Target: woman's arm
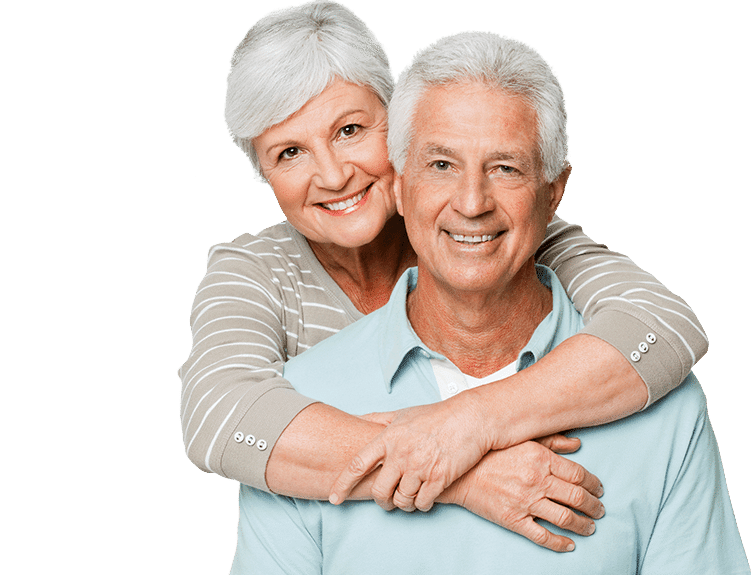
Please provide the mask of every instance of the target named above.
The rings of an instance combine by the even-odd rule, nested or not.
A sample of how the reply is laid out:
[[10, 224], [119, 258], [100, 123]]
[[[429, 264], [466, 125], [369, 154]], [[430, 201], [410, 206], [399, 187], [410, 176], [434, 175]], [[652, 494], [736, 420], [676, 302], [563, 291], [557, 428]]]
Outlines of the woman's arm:
[[[569, 224], [556, 217], [548, 227], [546, 238], [536, 255], [537, 262], [553, 269], [576, 308], [582, 315], [586, 325], [581, 333], [593, 335], [617, 349], [646, 385], [648, 393], [647, 406], [662, 397], [681, 383], [695, 364], [707, 352], [708, 340], [696, 316], [688, 305], [652, 276], [635, 265], [628, 257], [611, 251], [587, 237], [579, 226]], [[640, 351], [640, 343], [647, 346], [648, 352]], [[601, 345], [600, 350], [608, 349]]]
[[[300, 314], [285, 299], [285, 276], [293, 269], [284, 258], [273, 254], [274, 242], [253, 236], [244, 236], [233, 243], [216, 246], [210, 251], [207, 273], [197, 291], [191, 316], [193, 344], [190, 356], [179, 371], [182, 380], [181, 417], [186, 454], [199, 468], [267, 490], [264, 477], [267, 460], [278, 437], [290, 421], [313, 401], [298, 394], [281, 375], [288, 350], [293, 354], [306, 343], [297, 341], [303, 333], [294, 324], [285, 330], [284, 319]], [[334, 326], [321, 339], [344, 325]]]
[[[327, 293], [304, 273], [304, 266], [287, 245], [281, 252], [252, 236], [245, 236], [234, 243], [215, 247], [210, 254], [208, 272], [199, 288], [191, 318], [194, 340], [192, 353], [180, 371], [183, 380], [182, 419], [187, 454], [200, 468], [281, 494], [313, 499], [325, 499], [336, 475], [357, 452], [384, 429], [384, 425], [350, 415], [297, 394], [281, 376], [285, 355], [294, 355], [341, 328], [328, 315], [341, 316], [335, 309], [337, 301], [320, 302], [300, 288], [302, 284], [318, 293]], [[515, 499], [517, 493], [504, 494], [509, 505], [484, 501], [477, 494], [486, 491], [477, 489], [466, 498], [466, 505], [501, 520], [512, 515], [525, 517], [534, 514], [530, 502], [555, 501], [578, 511], [592, 513], [594, 493], [562, 500], [558, 492], [547, 492], [551, 485], [566, 484], [565, 493], [574, 495], [582, 482], [585, 488], [595, 481], [583, 467], [575, 478], [556, 478], [552, 471], [540, 468], [541, 460], [533, 458], [527, 465], [542, 477], [553, 479], [528, 487], [532, 496]], [[559, 512], [553, 522], [563, 528], [580, 532], [590, 519], [572, 522]], [[359, 499], [373, 498], [371, 483], [377, 474], [362, 481], [350, 496]], [[506, 526], [530, 537], [540, 536], [528, 527], [510, 523]], [[550, 534], [545, 530], [544, 544], [560, 550], [562, 538], [547, 539]], [[322, 308], [330, 311], [326, 318], [314, 316]], [[325, 325], [324, 333], [310, 333]]]
[[[682, 301], [624, 257], [611, 252], [587, 238], [579, 228], [556, 219], [550, 224], [547, 238], [537, 255], [541, 262], [554, 266], [574, 303], [591, 321], [583, 332], [567, 340], [535, 364], [505, 380], [466, 391], [439, 404], [401, 411], [390, 425], [354, 458], [334, 483], [331, 500], [343, 501], [353, 486], [378, 463], [383, 467], [372, 488], [376, 494], [394, 493], [394, 503], [401, 508], [412, 502], [403, 500], [396, 489], [408, 494], [417, 493], [414, 504], [419, 509], [428, 509], [439, 494], [477, 462], [478, 455], [515, 445], [533, 438], [573, 428], [597, 425], [629, 416], [679, 384], [695, 362], [706, 352], [707, 340], [694, 314]], [[642, 341], [649, 349], [639, 351]]]

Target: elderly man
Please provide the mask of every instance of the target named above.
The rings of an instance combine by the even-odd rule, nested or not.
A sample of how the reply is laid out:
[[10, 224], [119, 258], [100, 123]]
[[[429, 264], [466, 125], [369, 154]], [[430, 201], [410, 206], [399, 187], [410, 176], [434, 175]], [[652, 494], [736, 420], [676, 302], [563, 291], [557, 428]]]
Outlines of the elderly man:
[[[398, 175], [394, 192], [420, 263], [402, 277], [386, 306], [286, 364], [285, 374], [301, 392], [352, 413], [387, 411], [444, 399], [466, 389], [482, 397], [482, 384], [526, 367], [582, 327], [582, 322], [551, 270], [534, 265], [534, 256], [563, 193], [570, 170], [566, 161], [565, 113], [558, 83], [539, 56], [524, 45], [489, 34], [464, 34], [445, 39], [421, 54], [400, 80], [390, 107], [390, 154]], [[702, 391], [692, 375], [676, 392], [644, 411], [614, 424], [578, 431], [583, 447], [570, 457], [597, 475], [609, 489], [603, 498], [608, 510], [593, 538], [576, 537], [576, 551], [558, 555], [500, 527], [456, 505], [438, 504], [427, 513], [386, 512], [370, 501], [350, 501], [338, 506], [277, 496], [243, 487], [239, 537], [234, 573], [542, 573], [740, 574], [750, 572], [734, 519]], [[497, 463], [507, 452], [492, 452], [445, 492], [439, 501], [458, 504], [495, 482], [487, 478], [503, 470]], [[647, 333], [638, 353], [648, 353], [655, 336]]]

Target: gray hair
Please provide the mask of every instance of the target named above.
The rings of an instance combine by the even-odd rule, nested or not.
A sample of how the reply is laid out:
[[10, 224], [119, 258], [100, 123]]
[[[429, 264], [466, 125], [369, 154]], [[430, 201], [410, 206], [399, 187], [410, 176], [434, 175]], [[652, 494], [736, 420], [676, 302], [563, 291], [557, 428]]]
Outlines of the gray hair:
[[309, 100], [317, 96], [336, 78], [372, 89], [386, 108], [393, 92], [393, 80], [384, 50], [364, 23], [347, 8], [332, 2], [315, 2], [273, 13], [259, 20], [251, 29], [235, 51], [228, 80], [225, 117], [234, 141], [249, 157], [256, 170], [261, 173], [258, 158], [251, 141], [270, 127], [283, 121], [303, 107]]
[[444, 38], [417, 54], [412, 64], [401, 74], [389, 107], [388, 149], [391, 162], [398, 173], [403, 173], [409, 147], [414, 133], [413, 119], [419, 100], [428, 87], [472, 81], [478, 81], [524, 99], [536, 110], [538, 132], [537, 137], [538, 149], [543, 165], [543, 176], [547, 183], [554, 181], [567, 166], [567, 149], [566, 116], [562, 91], [548, 64], [533, 50], [522, 43], [490, 33], [463, 33]]

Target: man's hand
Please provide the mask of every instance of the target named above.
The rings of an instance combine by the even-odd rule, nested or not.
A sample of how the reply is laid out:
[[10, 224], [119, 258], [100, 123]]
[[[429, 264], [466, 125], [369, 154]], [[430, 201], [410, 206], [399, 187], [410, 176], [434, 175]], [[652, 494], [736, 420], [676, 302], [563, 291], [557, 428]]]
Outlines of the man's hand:
[[425, 512], [431, 508], [435, 499], [450, 485], [479, 462], [492, 446], [491, 438], [484, 433], [483, 416], [472, 403], [473, 396], [465, 392], [453, 398], [433, 404], [406, 409], [392, 414], [373, 414], [365, 418], [380, 423], [390, 423], [387, 428], [362, 449], [336, 479], [331, 491], [330, 502], [336, 504], [345, 500], [355, 486], [378, 466], [382, 466], [371, 488], [372, 497], [383, 509], [392, 509], [396, 506], [406, 511], [417, 509]]
[[[556, 454], [537, 442], [527, 442], [501, 451], [491, 451], [470, 471], [440, 496], [439, 502], [457, 504], [478, 515], [527, 538], [538, 545], [559, 552], [572, 551], [575, 545], [570, 538], [554, 534], [534, 520], [542, 519], [563, 529], [585, 536], [591, 535], [595, 529], [593, 518], [598, 519], [604, 515], [604, 508], [598, 499], [604, 493], [599, 479], [581, 466]], [[561, 436], [552, 436], [541, 442], [557, 444], [568, 450], [572, 445], [563, 440]], [[589, 517], [578, 515], [574, 510], [580, 511]]]

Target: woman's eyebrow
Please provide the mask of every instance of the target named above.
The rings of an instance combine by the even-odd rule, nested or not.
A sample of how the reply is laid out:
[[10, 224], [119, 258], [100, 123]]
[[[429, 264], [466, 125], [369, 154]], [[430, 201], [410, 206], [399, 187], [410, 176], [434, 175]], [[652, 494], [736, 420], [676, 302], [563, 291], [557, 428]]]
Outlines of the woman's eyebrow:
[[[364, 114], [368, 114], [368, 112], [361, 108], [352, 108], [342, 112], [331, 122], [330, 127], [332, 127], [343, 120], [342, 119], [348, 116], [360, 113]], [[282, 147], [285, 149], [289, 147], [295, 147], [300, 144], [295, 140], [285, 140], [287, 141], [278, 142], [270, 144], [264, 152], [267, 155], [276, 148]]]

